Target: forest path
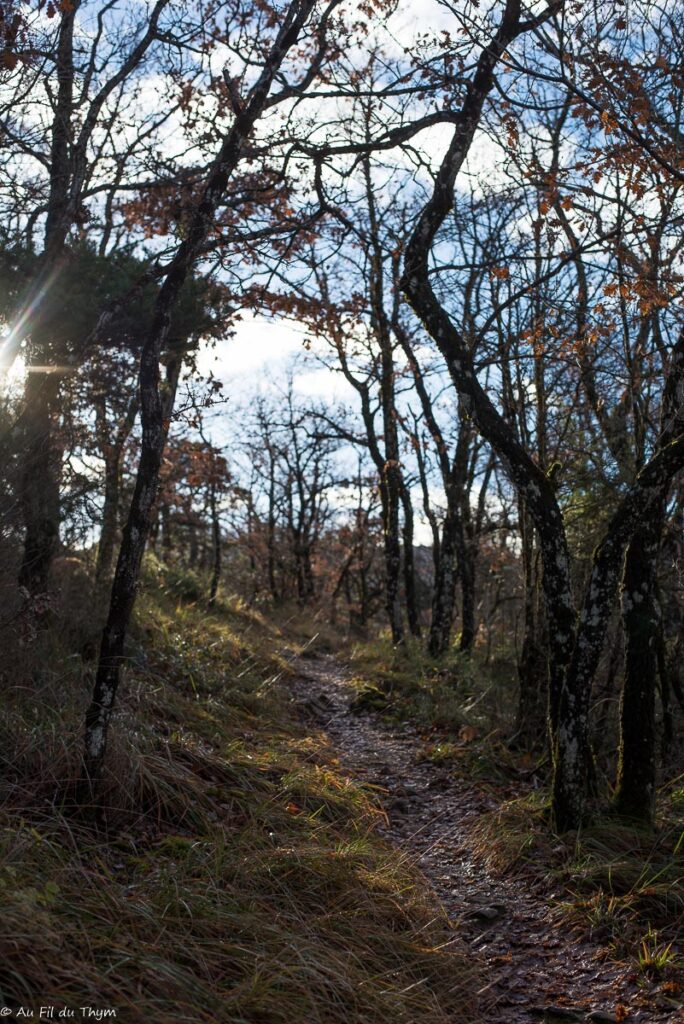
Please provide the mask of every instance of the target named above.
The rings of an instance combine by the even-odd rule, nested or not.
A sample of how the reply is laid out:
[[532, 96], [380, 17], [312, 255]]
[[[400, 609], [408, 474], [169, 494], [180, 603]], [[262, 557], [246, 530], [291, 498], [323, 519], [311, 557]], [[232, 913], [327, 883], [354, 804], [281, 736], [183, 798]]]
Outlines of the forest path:
[[495, 799], [472, 782], [450, 776], [443, 768], [417, 758], [422, 746], [415, 729], [390, 729], [375, 712], [352, 713], [349, 706], [355, 694], [344, 665], [328, 655], [300, 657], [295, 663], [297, 676], [290, 685], [299, 711], [326, 734], [339, 755], [343, 769], [354, 778], [379, 788], [388, 818], [380, 833], [426, 876], [455, 929], [483, 965], [480, 1024], [529, 1024], [536, 1021], [636, 1022], [662, 1024], [684, 1020], [677, 1012], [658, 1007], [639, 986], [631, 966], [612, 963], [598, 946], [581, 940], [555, 919], [552, 912], [553, 892], [541, 873], [527, 877], [496, 877], [475, 857], [472, 826], [478, 816], [496, 806]]

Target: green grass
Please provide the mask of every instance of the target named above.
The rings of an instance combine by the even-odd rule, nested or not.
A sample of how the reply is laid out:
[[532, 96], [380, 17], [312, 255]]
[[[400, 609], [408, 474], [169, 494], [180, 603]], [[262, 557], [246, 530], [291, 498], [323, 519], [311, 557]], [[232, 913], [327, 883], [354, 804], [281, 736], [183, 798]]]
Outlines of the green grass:
[[321, 737], [307, 735], [292, 717], [286, 694], [292, 638], [237, 600], [224, 597], [213, 615], [193, 596], [192, 581], [160, 579], [159, 567], [151, 560], [137, 611], [118, 713], [113, 726], [104, 790], [105, 816], [97, 830], [65, 812], [61, 801], [78, 769], [82, 719], [94, 663], [72, 649], [73, 638], [88, 632], [87, 625], [62, 620], [33, 646], [21, 647], [13, 635], [5, 635], [5, 691], [0, 726], [3, 769], [0, 787], [0, 884], [4, 908], [0, 942], [0, 1000], [6, 1005], [110, 1006], [123, 1022], [229, 1022], [233, 1024], [384, 1024], [433, 1024], [475, 1021], [473, 966], [421, 881], [374, 833], [380, 815], [366, 791], [343, 776]]
[[402, 719], [410, 719], [420, 727], [457, 731], [463, 724], [472, 724], [473, 718], [471, 700], [477, 690], [471, 658], [454, 652], [437, 661], [430, 658], [419, 641], [410, 639], [401, 647], [393, 647], [389, 640], [380, 639], [356, 645], [352, 651], [351, 666], [354, 673], [353, 682], [359, 694], [357, 702], [360, 708], [366, 704]]
[[506, 740], [513, 728], [510, 708], [515, 706], [515, 668], [504, 658], [487, 664], [478, 649], [466, 655], [454, 649], [438, 660], [431, 658], [420, 643], [412, 640], [395, 649], [387, 639], [381, 639], [356, 645], [351, 656], [352, 682], [358, 692], [353, 708], [377, 711], [390, 721], [409, 723], [417, 728], [422, 749], [420, 757], [484, 785], [508, 784], [534, 767], [534, 759], [527, 754], [512, 751]]
[[654, 977], [673, 976], [683, 983], [681, 952], [684, 948], [684, 817], [673, 805], [666, 790], [659, 796], [659, 812], [656, 833], [623, 822], [607, 814], [597, 818], [578, 835], [554, 836], [548, 828], [548, 795], [539, 792], [503, 803], [496, 811], [482, 817], [475, 827], [475, 845], [481, 859], [493, 872], [538, 871], [541, 864], [561, 892], [554, 909], [564, 927], [573, 926], [621, 958], [632, 958], [639, 970]]
[[486, 665], [477, 650], [467, 657], [453, 651], [435, 663], [415, 643], [397, 650], [384, 640], [358, 645], [352, 658], [358, 710], [373, 709], [388, 719], [418, 724], [419, 758], [490, 791], [500, 802], [496, 810], [482, 816], [473, 826], [472, 839], [475, 854], [489, 871], [501, 874], [518, 872], [548, 875], [558, 894], [553, 908], [564, 928], [569, 925], [612, 950], [614, 955], [633, 960], [637, 973], [683, 986], [682, 957], [684, 950], [684, 790], [681, 777], [670, 782], [659, 793], [656, 832], [631, 825], [606, 812], [596, 813], [592, 822], [579, 835], [555, 836], [549, 827], [550, 796], [546, 784], [531, 791], [529, 778], [545, 783], [549, 764], [510, 747], [505, 738], [512, 730], [511, 708], [515, 699], [515, 671], [505, 660]]

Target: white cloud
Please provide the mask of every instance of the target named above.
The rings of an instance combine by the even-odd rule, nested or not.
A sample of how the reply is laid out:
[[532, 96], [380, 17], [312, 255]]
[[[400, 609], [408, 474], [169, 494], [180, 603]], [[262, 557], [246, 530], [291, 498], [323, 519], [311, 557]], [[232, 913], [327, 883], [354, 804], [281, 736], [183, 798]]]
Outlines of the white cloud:
[[[270, 386], [282, 388], [288, 372], [292, 370], [294, 387], [299, 395], [324, 400], [331, 403], [354, 400], [355, 393], [340, 374], [313, 356], [327, 352], [326, 344], [311, 338], [304, 324], [288, 320], [273, 320], [251, 315], [238, 322], [233, 336], [211, 347], [206, 346], [201, 349], [198, 361], [199, 371], [207, 376], [210, 372], [223, 383], [226, 394], [237, 399], [249, 398], [251, 392], [268, 390]], [[307, 358], [307, 341], [312, 358]]]
[[202, 347], [198, 362], [200, 372], [205, 373], [211, 372], [222, 381], [227, 390], [235, 385], [242, 391], [249, 382], [262, 383], [269, 374], [275, 377], [282, 376], [288, 363], [294, 355], [304, 350], [307, 333], [305, 326], [282, 320], [274, 320], [246, 315], [236, 326], [234, 335], [211, 346]]

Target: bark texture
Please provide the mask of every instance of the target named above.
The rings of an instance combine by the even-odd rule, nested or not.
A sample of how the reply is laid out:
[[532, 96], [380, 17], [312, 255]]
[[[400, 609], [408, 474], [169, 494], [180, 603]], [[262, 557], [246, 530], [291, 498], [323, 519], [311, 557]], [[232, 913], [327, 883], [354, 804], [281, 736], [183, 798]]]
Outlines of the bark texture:
[[621, 815], [651, 825], [655, 806], [656, 750], [655, 706], [659, 638], [661, 618], [656, 593], [656, 570], [661, 531], [662, 515], [656, 514], [634, 534], [627, 549], [622, 585], [622, 605], [625, 642], [625, 670], [620, 706], [620, 742], [615, 807]]

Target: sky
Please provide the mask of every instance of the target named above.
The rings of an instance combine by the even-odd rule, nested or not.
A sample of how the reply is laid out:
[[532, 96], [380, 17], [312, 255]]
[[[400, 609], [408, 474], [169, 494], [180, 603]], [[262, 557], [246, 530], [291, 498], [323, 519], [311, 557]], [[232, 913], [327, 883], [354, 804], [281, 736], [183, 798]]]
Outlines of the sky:
[[[234, 334], [230, 337], [201, 347], [198, 360], [198, 371], [204, 376], [211, 375], [222, 382], [224, 394], [231, 404], [247, 402], [256, 394], [276, 393], [286, 386], [288, 374], [292, 372], [294, 389], [300, 396], [329, 405], [354, 403], [356, 395], [338, 371], [324, 364], [325, 344], [309, 337], [306, 327], [298, 321], [263, 317], [249, 313], [235, 324]], [[211, 432], [218, 444], [222, 439], [222, 421], [217, 417]]]
[[[252, 315], [247, 315], [237, 324], [234, 336], [210, 347], [206, 345], [199, 351], [198, 368], [203, 375], [211, 374], [222, 381], [228, 409], [232, 411], [249, 404], [251, 398], [257, 394], [276, 394], [286, 386], [288, 372], [292, 370], [294, 390], [304, 398], [333, 407], [340, 403], [357, 406], [357, 394], [338, 372], [322, 363], [323, 345], [310, 340], [309, 351], [305, 347], [307, 332], [304, 326], [294, 321], [272, 320]], [[207, 422], [206, 431], [214, 444], [229, 451], [234, 439], [231, 419], [218, 413]], [[429, 545], [433, 542], [430, 527], [422, 511], [422, 493], [418, 482], [411, 488], [415, 514], [415, 544]], [[440, 488], [433, 487], [430, 495], [437, 507], [443, 499]], [[349, 465], [355, 464], [355, 456]]]
[[[341, 374], [322, 362], [323, 344], [309, 341], [309, 352], [305, 347], [307, 334], [305, 326], [294, 321], [277, 320], [246, 313], [232, 336], [211, 346], [205, 345], [200, 352], [199, 369], [203, 375], [212, 374], [223, 382], [225, 395], [232, 406], [245, 404], [257, 392], [276, 391], [283, 388], [288, 374], [294, 367], [294, 389], [302, 396], [332, 405], [340, 403], [356, 405], [356, 394]], [[453, 28], [453, 14], [437, 0], [415, 0], [400, 4], [390, 23], [390, 43], [383, 32], [384, 45], [395, 43], [397, 56], [414, 41], [417, 33]], [[422, 147], [438, 162], [452, 132], [444, 125], [421, 134]], [[475, 166], [493, 166], [497, 158], [488, 139], [481, 137], [476, 144]], [[215, 442], [221, 445], [228, 443], [230, 424], [218, 416], [212, 418], [210, 431]], [[19, 357], [11, 371], [11, 383], [18, 387], [23, 375], [23, 360]], [[427, 527], [418, 523], [418, 543], [428, 540]], [[157, 78], [152, 74], [148, 83], [150, 88], [157, 88]], [[420, 508], [420, 496], [416, 494], [416, 507]]]

